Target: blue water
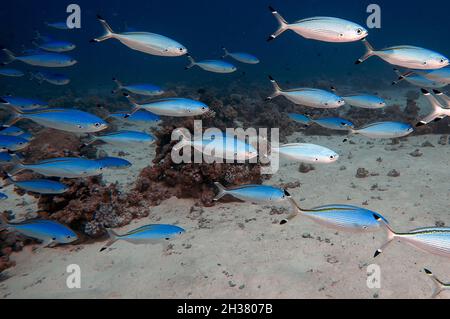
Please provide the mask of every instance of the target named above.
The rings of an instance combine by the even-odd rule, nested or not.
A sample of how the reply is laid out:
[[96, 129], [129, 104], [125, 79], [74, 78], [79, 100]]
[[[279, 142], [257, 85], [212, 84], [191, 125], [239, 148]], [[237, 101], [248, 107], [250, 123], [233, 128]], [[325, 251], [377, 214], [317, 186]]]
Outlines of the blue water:
[[[267, 36], [277, 29], [277, 23], [267, 7], [272, 4], [289, 22], [308, 17], [320, 15], [341, 17], [364, 25], [368, 16], [366, 9], [370, 1], [349, 0], [343, 1], [303, 0], [299, 1], [215, 1], [197, 0], [189, 1], [145, 0], [111, 1], [76, 1], [82, 8], [82, 28], [78, 30], [57, 30], [46, 27], [43, 22], [63, 21], [67, 18], [66, 6], [75, 1], [32, 1], [19, 0], [2, 3], [0, 14], [0, 44], [17, 53], [26, 48], [33, 48], [30, 42], [36, 29], [57, 39], [73, 41], [78, 48], [70, 53], [80, 62], [76, 66], [56, 70], [69, 76], [73, 79], [69, 86], [60, 87], [44, 84], [40, 87], [26, 77], [20, 79], [0, 78], [0, 93], [31, 94], [36, 97], [52, 95], [72, 95], [77, 96], [109, 90], [115, 86], [110, 79], [114, 76], [125, 82], [148, 82], [167, 87], [182, 85], [197, 87], [239, 85], [244, 88], [253, 84], [270, 89], [266, 74], [271, 74], [282, 83], [301, 84], [320, 82], [336, 86], [357, 83], [362, 87], [387, 87], [395, 76], [390, 65], [377, 58], [372, 58], [362, 65], [354, 65], [354, 61], [365, 52], [361, 43], [334, 44], [307, 40], [289, 30], [270, 43], [266, 42]], [[443, 1], [429, 6], [420, 1], [376, 1], [381, 7], [382, 28], [369, 30], [369, 41], [377, 48], [394, 45], [407, 44], [429, 48], [448, 55], [450, 51], [448, 13], [450, 9], [450, 3]], [[217, 58], [222, 55], [221, 45], [226, 46], [231, 51], [242, 51], [252, 53], [260, 58], [261, 63], [257, 65], [245, 65], [235, 62], [240, 69], [232, 74], [225, 75], [206, 72], [196, 68], [185, 71], [184, 66], [188, 64], [186, 57], [171, 58], [152, 56], [131, 50], [114, 39], [94, 44], [88, 40], [104, 33], [96, 18], [96, 14], [101, 14], [115, 30], [122, 31], [127, 25], [136, 29], [166, 35], [185, 45], [196, 59]], [[39, 69], [15, 61], [11, 66], [25, 71]]]

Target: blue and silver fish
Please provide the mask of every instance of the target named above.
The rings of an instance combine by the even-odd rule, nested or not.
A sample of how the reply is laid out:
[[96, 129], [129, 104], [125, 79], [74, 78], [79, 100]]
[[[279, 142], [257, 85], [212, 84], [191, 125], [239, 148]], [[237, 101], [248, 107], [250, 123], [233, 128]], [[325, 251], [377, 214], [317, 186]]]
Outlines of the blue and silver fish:
[[325, 118], [313, 119], [305, 115], [294, 113], [288, 113], [288, 116], [293, 120], [308, 126], [315, 123], [325, 128], [336, 130], [347, 130], [350, 128], [354, 128], [354, 124], [348, 120], [338, 117], [329, 117]]
[[103, 157], [95, 160], [102, 165], [105, 169], [112, 169], [116, 170], [120, 169], [124, 169], [128, 168], [132, 166], [132, 163], [124, 159], [115, 157]]
[[385, 100], [377, 96], [368, 94], [352, 94], [354, 95], [343, 96], [342, 98], [344, 99], [345, 103], [352, 106], [370, 109], [377, 109], [382, 108], [386, 106], [386, 104]]
[[365, 39], [362, 41], [366, 48], [366, 54], [355, 62], [356, 64], [360, 64], [372, 56], [376, 56], [393, 65], [410, 69], [425, 70], [430, 70], [443, 68], [449, 64], [448, 58], [441, 54], [430, 50], [418, 47], [404, 45], [391, 47], [380, 50], [375, 50], [369, 42]]
[[337, 108], [344, 105], [345, 103], [344, 99], [331, 92], [319, 89], [309, 88], [299, 88], [287, 90], [282, 90], [275, 80], [270, 76], [268, 76], [273, 86], [275, 91], [272, 95], [267, 98], [267, 100], [271, 100], [278, 96], [283, 96], [295, 104], [300, 105], [317, 108], [322, 108], [326, 109]]
[[272, 153], [276, 153], [283, 157], [287, 159], [306, 163], [329, 164], [334, 162], [339, 159], [339, 155], [335, 152], [325, 147], [313, 144], [301, 143], [294, 143], [290, 144], [285, 144], [278, 147], [272, 147]]
[[[394, 69], [394, 70], [398, 76], [398, 79], [392, 82], [394, 83], [391, 84], [395, 85], [404, 80], [413, 85], [416, 86], [423, 88], [427, 88], [432, 89], [442, 88], [448, 85], [450, 82], [438, 82], [440, 81], [430, 79], [420, 74], [414, 74], [418, 71], [414, 72], [407, 72], [406, 74], [402, 74], [398, 69]], [[435, 71], [440, 71], [438, 70], [432, 70]]]
[[269, 7], [270, 10], [276, 19], [279, 25], [277, 31], [270, 36], [267, 41], [273, 40], [287, 30], [291, 30], [304, 38], [327, 42], [351, 42], [358, 41], [367, 37], [368, 31], [360, 25], [343, 19], [332, 17], [313, 17], [300, 20], [290, 24], [273, 8]]
[[450, 257], [450, 227], [429, 227], [416, 229], [406, 233], [398, 233], [393, 230], [391, 226], [377, 216], [375, 216], [386, 228], [388, 236], [388, 240], [375, 252], [374, 257], [376, 257], [383, 252], [386, 247], [395, 239], [399, 241], [404, 242], [423, 251], [446, 257]]
[[3, 62], [3, 66], [17, 60], [33, 66], [50, 67], [67, 67], [72, 66], [78, 62], [71, 57], [63, 54], [58, 53], [38, 52], [32, 53], [28, 55], [19, 56], [15, 56], [10, 50], [3, 48], [2, 51], [7, 55], [8, 59], [6, 62]]
[[29, 141], [23, 138], [17, 136], [5, 135], [1, 135], [0, 133], [0, 152], [7, 151], [12, 151], [12, 152], [21, 150], [25, 148], [29, 145]]
[[33, 43], [37, 48], [46, 51], [59, 53], [66, 52], [70, 51], [76, 48], [75, 44], [72, 43], [67, 41], [50, 41], [48, 42], [39, 43], [33, 42]]
[[295, 212], [288, 217], [288, 218], [281, 221], [280, 224], [284, 224], [291, 220], [298, 215], [306, 217], [326, 227], [336, 229], [341, 231], [356, 232], [371, 232], [379, 230], [383, 225], [373, 216], [375, 216], [386, 223], [388, 222], [384, 217], [377, 213], [367, 209], [351, 205], [342, 205], [340, 204], [326, 205], [310, 209], [303, 209], [298, 205], [294, 199], [290, 198], [289, 200]]
[[181, 235], [186, 231], [182, 228], [174, 225], [158, 224], [152, 224], [140, 227], [134, 230], [128, 232], [122, 235], [117, 234], [117, 233], [110, 229], [107, 229], [110, 239], [100, 251], [103, 251], [114, 243], [119, 240], [123, 240], [135, 244], [145, 244], [158, 243], [164, 240], [168, 240], [180, 235]]
[[214, 199], [216, 201], [227, 195], [231, 195], [231, 196], [241, 200], [256, 203], [275, 203], [284, 201], [290, 197], [290, 194], [285, 190], [277, 187], [266, 185], [244, 185], [226, 189], [225, 187], [218, 182], [215, 182], [215, 184], [218, 189], [218, 193]]
[[8, 68], [0, 68], [0, 75], [4, 76], [13, 77], [20, 77], [24, 76], [24, 72], [23, 72], [19, 70]]
[[102, 17], [98, 16], [97, 17], [105, 30], [105, 34], [90, 41], [95, 42], [101, 42], [110, 39], [116, 39], [131, 49], [153, 55], [173, 57], [176, 56], [181, 56], [187, 53], [187, 49], [180, 43], [165, 36], [153, 33], [143, 32], [133, 32], [115, 33], [108, 24]]
[[21, 128], [14, 126], [9, 126], [11, 127], [0, 128], [0, 135], [18, 136], [19, 136], [25, 133]]
[[56, 85], [66, 85], [70, 83], [70, 78], [63, 74], [43, 71], [39, 71], [37, 72], [30, 72], [31, 79], [35, 79], [37, 80], [39, 84], [41, 84], [45, 81], [51, 84]]
[[[118, 86], [117, 90], [124, 90], [134, 94], [148, 96], [156, 96], [160, 95], [164, 93], [164, 91], [161, 87], [151, 84], [137, 84], [123, 85], [120, 81], [115, 78], [113, 78], [113, 80], [117, 85]], [[116, 93], [116, 90], [113, 90], [113, 93]]]
[[113, 119], [127, 122], [144, 123], [149, 123], [158, 122], [161, 120], [160, 116], [154, 114], [149, 111], [142, 109], [141, 110], [137, 110], [137, 111], [130, 115], [128, 111], [121, 111], [123, 112], [109, 114], [108, 118], [112, 118]]
[[51, 220], [37, 219], [29, 220], [17, 223], [11, 223], [0, 213], [0, 221], [1, 219], [0, 229], [4, 229], [18, 232], [23, 235], [35, 239], [40, 240], [45, 247], [50, 247], [59, 244], [67, 244], [76, 241], [78, 238], [76, 234], [71, 229], [64, 225]]
[[64, 158], [56, 158], [45, 160], [32, 164], [25, 164], [18, 160], [14, 159], [16, 165], [8, 172], [12, 176], [24, 170], [30, 170], [42, 175], [49, 177], [72, 178], [80, 178], [100, 175], [103, 173], [104, 167], [101, 162], [97, 162], [96, 160], [74, 157], [66, 157]]
[[134, 108], [130, 115], [134, 114], [137, 110], [146, 110], [154, 114], [164, 116], [183, 117], [196, 116], [204, 114], [209, 111], [208, 106], [203, 103], [199, 101], [194, 100], [185, 98], [168, 98], [152, 101], [148, 103], [143, 104], [139, 104], [132, 98], [128, 94], [124, 93], [124, 96], [127, 98]]
[[19, 188], [28, 192], [33, 192], [33, 193], [50, 195], [57, 194], [61, 194], [67, 191], [70, 188], [66, 185], [56, 181], [44, 179], [39, 179], [19, 181], [15, 181], [12, 176], [8, 175], [7, 179], [3, 186], [4, 187], [11, 185], [13, 185]]
[[445, 104], [445, 106], [434, 96], [428, 91], [422, 88], [422, 92], [427, 100], [428, 100], [432, 108], [432, 112], [419, 121], [415, 126], [418, 127], [425, 125], [431, 122], [436, 122], [441, 120], [446, 117], [450, 116], [450, 98], [441, 92], [434, 89], [434, 93], [442, 99]]
[[441, 69], [426, 71], [428, 72], [416, 71], [416, 72], [421, 75], [427, 78], [428, 79], [435, 81], [439, 83], [443, 83], [450, 84], [450, 67], [446, 67]]
[[431, 298], [435, 298], [443, 292], [446, 291], [450, 291], [450, 283], [445, 283], [437, 278], [430, 270], [426, 269], [424, 269], [424, 272], [430, 277], [434, 284], [434, 290], [432, 295]]
[[215, 162], [224, 160], [235, 161], [243, 161], [250, 160], [258, 156], [258, 152], [256, 148], [249, 143], [235, 135], [223, 134], [219, 135], [213, 134], [209, 135], [205, 135], [201, 138], [191, 138], [187, 136], [180, 131], [179, 131], [181, 139], [177, 144], [173, 146], [172, 151], [177, 152], [186, 147], [192, 147], [197, 151], [202, 153], [206, 162]]
[[406, 136], [410, 134], [414, 131], [413, 127], [407, 123], [388, 121], [383, 122], [379, 122], [370, 124], [358, 129], [349, 129], [350, 134], [359, 134], [369, 138], [398, 138]]
[[258, 58], [253, 55], [247, 53], [241, 52], [230, 52], [224, 47], [222, 47], [225, 53], [222, 57], [223, 58], [229, 56], [238, 61], [242, 63], [251, 64], [257, 64], [260, 62]]
[[51, 128], [74, 133], [92, 133], [101, 131], [107, 128], [108, 126], [106, 122], [100, 118], [92, 114], [83, 111], [72, 109], [61, 109], [53, 108], [51, 109], [37, 110], [25, 112], [13, 107], [8, 108], [13, 112], [13, 116], [6, 125], [7, 126], [13, 125], [20, 120], [27, 119], [45, 127]]
[[221, 60], [204, 60], [197, 62], [189, 55], [187, 55], [188, 59], [189, 59], [190, 63], [189, 65], [185, 67], [185, 69], [189, 69], [195, 66], [197, 66], [204, 70], [211, 72], [218, 73], [231, 73], [236, 71], [237, 69], [234, 65], [225, 61]]
[[2, 96], [0, 99], [0, 104], [2, 105], [14, 107], [19, 109], [23, 111], [28, 111], [38, 109], [46, 108], [48, 107], [48, 103], [40, 100], [20, 97], [6, 96]]
[[130, 145], [134, 144], [145, 145], [149, 145], [154, 143], [156, 139], [153, 135], [144, 132], [132, 131], [118, 131], [100, 135], [92, 136], [92, 140], [85, 144], [90, 144], [97, 140], [100, 140], [106, 143], [116, 145]]

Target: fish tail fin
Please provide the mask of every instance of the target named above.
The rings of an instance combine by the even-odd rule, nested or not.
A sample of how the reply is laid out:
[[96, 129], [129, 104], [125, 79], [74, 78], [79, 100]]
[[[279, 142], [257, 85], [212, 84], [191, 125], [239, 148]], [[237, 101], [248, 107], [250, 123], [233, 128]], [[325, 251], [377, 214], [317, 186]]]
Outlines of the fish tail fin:
[[427, 90], [422, 88], [421, 91], [423, 95], [424, 95], [431, 105], [432, 107], [432, 112], [422, 119], [416, 124], [416, 128], [427, 124], [433, 121], [438, 121], [445, 117], [443, 113], [443, 108], [439, 101]]
[[269, 6], [269, 9], [274, 16], [277, 21], [279, 25], [278, 29], [272, 34], [268, 37], [267, 41], [271, 41], [273, 40], [280, 35], [285, 31], [289, 29], [289, 25], [288, 23], [273, 7]]
[[97, 137], [92, 135], [89, 135], [90, 138], [91, 139], [86, 142], [82, 144], [84, 148], [85, 147], [88, 146], [93, 143], [97, 140]]
[[218, 193], [214, 198], [214, 199], [212, 200], [217, 201], [227, 194], [227, 190], [226, 189], [222, 184], [218, 182], [214, 182], [215, 185], [218, 189]]
[[108, 232], [109, 239], [107, 243], [100, 249], [100, 252], [103, 251], [109, 247], [113, 244], [118, 240], [120, 236], [114, 231], [112, 229], [106, 228], [107, 234]]
[[1, 48], [1, 49], [5, 54], [7, 58], [8, 59], [0, 64], [5, 65], [6, 65], [12, 62], [16, 59], [16, 57], [13, 52], [5, 48]]
[[383, 251], [393, 240], [398, 235], [392, 228], [380, 215], [376, 214], [373, 215], [373, 216], [380, 224], [384, 226], [387, 232], [388, 236], [388, 238], [386, 242], [378, 249], [376, 251], [374, 255], [374, 259], [376, 257], [383, 252]]
[[404, 73], [403, 73], [399, 70], [396, 68], [394, 68], [395, 73], [398, 75], [398, 79], [392, 83], [394, 85], [404, 80], [409, 76], [414, 73], [414, 72], [410, 70]]
[[97, 38], [92, 39], [91, 42], [101, 42], [111, 38], [114, 37], [115, 33], [114, 32], [107, 22], [99, 15], [97, 15], [97, 18], [103, 27], [105, 31], [105, 34]]
[[141, 106], [137, 103], [135, 99], [131, 97], [128, 93], [123, 93], [123, 97], [124, 95], [130, 103], [134, 108], [130, 113], [125, 115], [125, 118], [127, 118], [134, 114], [135, 113], [140, 109], [141, 109]]
[[12, 112], [12, 116], [10, 118], [7, 123], [3, 124], [3, 127], [8, 127], [12, 126], [20, 120], [22, 119], [22, 116], [23, 112], [19, 109], [13, 106], [6, 101], [1, 98], [0, 99], [0, 107], [4, 107], [8, 109]]
[[447, 108], [450, 108], [450, 97], [445, 94], [442, 92], [436, 89], [433, 89], [433, 93], [437, 96], [443, 101], [445, 102]]
[[436, 298], [440, 293], [446, 289], [445, 284], [434, 275], [430, 270], [426, 269], [424, 269], [424, 272], [430, 277], [434, 284], [434, 290], [432, 295], [431, 298]]
[[22, 171], [25, 170], [25, 167], [21, 160], [16, 154], [11, 154], [12, 162], [14, 165], [10, 171], [8, 172], [8, 176], [12, 177], [13, 176]]
[[375, 51], [372, 45], [365, 39], [361, 40], [364, 45], [366, 49], [366, 53], [360, 58], [355, 62], [355, 64], [359, 64], [362, 63], [370, 57], [374, 55], [375, 53]]
[[3, 213], [0, 213], [0, 231], [7, 229], [9, 225], [10, 225], [8, 220]]
[[185, 70], [189, 69], [196, 65], [196, 63], [192, 56], [188, 54], [186, 55], [189, 60], [190, 64], [189, 65], [185, 67]]
[[223, 45], [222, 48], [224, 51], [224, 56], [223, 54], [222, 59], [228, 56], [229, 54], [229, 52]]
[[275, 81], [273, 77], [269, 75], [269, 79], [274, 89], [274, 93], [265, 99], [267, 100], [271, 100], [276, 97], [280, 95], [282, 91], [280, 87], [276, 81]]
[[280, 225], [283, 225], [287, 223], [293, 219], [300, 214], [302, 214], [304, 211], [298, 204], [290, 195], [285, 189], [285, 193], [293, 210], [293, 211], [288, 217], [280, 221]]
[[8, 186], [12, 184], [14, 184], [15, 181], [14, 181], [12, 177], [8, 172], [4, 171], [3, 174], [4, 172], [3, 180], [3, 184], [0, 188], [3, 188]]

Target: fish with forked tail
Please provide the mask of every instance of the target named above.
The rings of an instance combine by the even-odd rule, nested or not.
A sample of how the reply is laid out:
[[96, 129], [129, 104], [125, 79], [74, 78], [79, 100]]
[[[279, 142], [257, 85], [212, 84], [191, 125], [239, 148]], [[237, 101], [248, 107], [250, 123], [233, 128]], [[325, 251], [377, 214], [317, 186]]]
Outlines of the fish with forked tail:
[[25, 164], [13, 156], [13, 160], [16, 165], [8, 172], [12, 176], [24, 170], [30, 170], [42, 175], [50, 177], [71, 178], [80, 178], [101, 175], [103, 172], [104, 167], [101, 162], [84, 158], [72, 157], [55, 158], [41, 161], [33, 164]]
[[404, 45], [391, 47], [380, 50], [375, 50], [369, 42], [365, 38], [362, 42], [364, 43], [366, 50], [365, 55], [356, 61], [355, 64], [360, 64], [372, 56], [377, 56], [390, 64], [410, 69], [425, 70], [430, 70], [443, 68], [449, 64], [448, 58], [439, 53], [426, 49], [418, 47]]
[[341, 43], [358, 41], [367, 37], [368, 31], [362, 26], [347, 20], [333, 17], [313, 17], [300, 20], [290, 24], [272, 7], [269, 7], [269, 9], [277, 20], [279, 27], [276, 32], [271, 35], [270, 36], [267, 41], [273, 40], [287, 30], [291, 30], [304, 38], [327, 42]]
[[377, 213], [367, 209], [351, 205], [343, 205], [339, 204], [327, 205], [309, 209], [304, 209], [299, 206], [294, 199], [290, 198], [289, 200], [295, 212], [280, 222], [281, 225], [285, 224], [297, 216], [304, 216], [326, 227], [351, 232], [372, 232], [378, 230], [382, 226], [378, 220], [373, 217], [376, 216], [387, 223], [387, 221], [384, 217]]
[[278, 96], [283, 96], [292, 102], [298, 105], [302, 105], [310, 107], [318, 108], [329, 109], [337, 108], [344, 105], [345, 103], [344, 99], [331, 92], [319, 89], [311, 88], [299, 88], [286, 90], [282, 90], [276, 81], [269, 75], [269, 79], [271, 82], [275, 91], [275, 92], [265, 100], [271, 100]]
[[216, 185], [219, 191], [214, 200], [216, 201], [227, 195], [229, 195], [241, 200], [256, 203], [267, 203], [280, 202], [284, 201], [290, 197], [290, 194], [285, 190], [277, 187], [266, 185], [246, 185], [230, 188], [226, 188], [218, 182], [213, 183]]
[[389, 138], [398, 138], [406, 136], [410, 134], [414, 131], [413, 127], [407, 123], [388, 121], [383, 122], [378, 122], [369, 124], [363, 127], [358, 129], [354, 129], [350, 128], [349, 131], [352, 134], [358, 134], [370, 138], [382, 138], [380, 139]]
[[40, 109], [26, 112], [19, 109], [8, 104], [5, 104], [13, 114], [13, 116], [5, 126], [9, 126], [13, 125], [19, 121], [25, 119], [27, 119], [45, 127], [51, 128], [74, 133], [89, 133], [98, 132], [107, 128], [108, 126], [105, 121], [95, 115], [82, 111], [74, 109], [59, 109], [55, 108], [49, 109]]
[[119, 240], [123, 240], [135, 244], [147, 244], [158, 243], [164, 240], [168, 240], [184, 233], [186, 231], [182, 228], [174, 225], [158, 224], [150, 224], [138, 228], [121, 235], [110, 229], [106, 229], [110, 237], [109, 241], [102, 247], [100, 251], [103, 251], [113, 244]]
[[67, 67], [72, 66], [78, 62], [71, 57], [63, 54], [57, 53], [41, 52], [37, 52], [21, 56], [17, 56], [12, 52], [5, 48], [1, 48], [8, 58], [9, 59], [1, 64], [5, 65], [17, 60], [33, 66], [50, 67]]
[[[117, 90], [124, 90], [134, 94], [142, 95], [147, 96], [155, 96], [163, 94], [165, 92], [161, 88], [155, 85], [143, 83], [144, 84], [135, 84], [123, 85], [120, 81], [113, 77], [113, 81], [117, 84]], [[112, 93], [116, 93], [116, 90], [113, 90]]]
[[189, 55], [187, 55], [188, 59], [189, 59], [190, 63], [189, 65], [185, 67], [185, 69], [189, 69], [195, 66], [197, 66], [204, 70], [211, 72], [218, 73], [231, 73], [236, 71], [237, 69], [234, 65], [225, 61], [221, 60], [204, 60], [197, 62]]
[[222, 57], [223, 58], [229, 56], [238, 61], [242, 63], [251, 64], [257, 64], [259, 63], [259, 59], [256, 57], [248, 53], [240, 52], [230, 52], [224, 47], [222, 47], [225, 53]]
[[40, 240], [45, 247], [50, 247], [59, 244], [67, 244], [76, 241], [78, 237], [71, 229], [64, 225], [54, 221], [41, 219], [34, 219], [16, 223], [11, 223], [5, 218], [3, 214], [0, 214], [0, 230], [3, 229], [14, 231], [16, 231], [25, 236], [39, 240]]
[[157, 115], [179, 117], [185, 117], [201, 115], [207, 113], [209, 110], [208, 106], [203, 103], [199, 101], [194, 100], [185, 98], [168, 98], [152, 101], [148, 103], [143, 104], [139, 104], [131, 97], [125, 92], [124, 95], [132, 105], [135, 109], [125, 117], [129, 117], [136, 113], [139, 110], [146, 110], [152, 113]]
[[101, 42], [110, 39], [116, 39], [129, 48], [152, 55], [173, 57], [177, 56], [181, 56], [187, 53], [187, 49], [182, 45], [176, 41], [165, 36], [153, 33], [143, 32], [133, 32], [115, 33], [106, 21], [101, 16], [97, 16], [105, 31], [105, 35], [91, 40], [91, 42]]

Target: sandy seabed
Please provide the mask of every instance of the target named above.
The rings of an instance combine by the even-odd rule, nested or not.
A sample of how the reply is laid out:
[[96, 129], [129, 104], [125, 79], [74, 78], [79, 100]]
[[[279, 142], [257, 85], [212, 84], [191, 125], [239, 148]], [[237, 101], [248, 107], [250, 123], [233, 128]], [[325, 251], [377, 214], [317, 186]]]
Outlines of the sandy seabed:
[[[145, 224], [158, 223], [176, 224], [186, 229], [186, 234], [165, 244], [135, 245], [121, 241], [114, 244], [110, 250], [98, 252], [105, 242], [47, 248], [28, 246], [10, 257], [18, 264], [2, 273], [4, 280], [0, 282], [0, 298], [430, 298], [434, 285], [422, 270], [425, 266], [444, 281], [449, 281], [448, 259], [419, 251], [402, 243], [394, 242], [377, 259], [372, 258], [374, 251], [385, 242], [386, 235], [384, 231], [360, 234], [337, 232], [299, 216], [284, 227], [277, 224], [288, 212], [288, 204], [276, 207], [235, 202], [218, 204], [209, 208], [194, 206], [194, 200], [172, 198], [151, 209], [150, 215], [116, 231], [120, 233]], [[365, 207], [383, 214], [390, 222], [395, 230], [404, 231], [440, 223], [450, 224], [448, 205], [450, 190], [447, 173], [450, 155], [450, 145], [438, 145], [439, 135], [412, 136], [395, 145], [390, 145], [390, 141], [371, 140], [360, 137], [352, 137], [353, 144], [343, 142], [343, 136], [323, 137], [302, 137], [300, 133], [289, 138], [290, 143], [304, 140], [331, 148], [340, 154], [340, 159], [332, 165], [315, 165], [315, 169], [307, 173], [299, 173], [299, 163], [281, 162], [280, 171], [264, 183], [275, 185], [300, 181], [300, 187], [289, 189], [290, 193], [305, 209], [327, 204], [350, 204]], [[129, 170], [107, 172], [104, 177], [106, 182], [119, 182], [124, 189], [130, 188], [140, 170], [150, 162], [154, 153], [154, 146], [137, 150], [120, 149], [130, 154], [124, 157], [134, 164]], [[35, 200], [30, 196], [19, 197], [9, 188], [5, 191], [12, 199], [5, 204], [18, 215], [36, 210]], [[367, 266], [374, 263], [381, 267], [381, 289], [367, 288]], [[81, 288], [68, 289], [66, 266], [77, 263], [81, 269]], [[369, 173], [368, 178], [355, 177], [358, 168], [365, 168]], [[112, 156], [118, 151], [108, 145], [100, 147]], [[397, 177], [389, 177], [388, 173], [394, 169], [401, 174]], [[419, 157], [410, 156], [417, 148], [424, 154]], [[422, 147], [425, 141], [431, 142], [435, 147]], [[449, 292], [443, 292], [439, 298], [450, 298]]]

